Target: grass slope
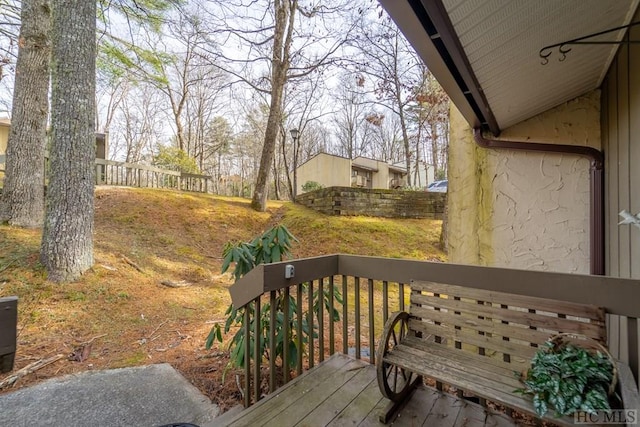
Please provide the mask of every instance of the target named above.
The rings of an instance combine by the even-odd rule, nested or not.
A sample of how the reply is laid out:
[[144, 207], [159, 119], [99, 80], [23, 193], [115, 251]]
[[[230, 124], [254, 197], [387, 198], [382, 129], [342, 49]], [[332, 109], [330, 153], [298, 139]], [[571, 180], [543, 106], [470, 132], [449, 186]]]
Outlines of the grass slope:
[[[61, 353], [78, 357], [83, 352], [91, 355], [82, 361], [62, 360], [20, 380], [18, 388], [50, 377], [79, 371], [169, 362], [212, 399], [223, 406], [233, 404], [235, 386], [220, 384], [221, 373], [227, 360], [224, 348], [204, 350], [204, 340], [213, 322], [224, 320], [224, 312], [230, 301], [227, 289], [231, 282], [230, 275], [220, 275], [222, 247], [229, 240], [248, 240], [277, 222], [284, 223], [299, 240], [294, 249], [296, 258], [326, 254], [343, 253], [444, 261], [445, 256], [437, 247], [441, 222], [428, 220], [398, 220], [361, 217], [328, 217], [290, 203], [272, 202], [264, 214], [250, 210], [248, 200], [152, 189], [110, 188], [96, 189], [95, 248], [95, 266], [76, 283], [57, 285], [45, 281], [46, 274], [37, 261], [41, 232], [0, 226], [0, 296], [19, 295], [19, 332], [16, 370], [42, 358]], [[191, 284], [186, 287], [174, 288], [161, 285], [162, 281]]]

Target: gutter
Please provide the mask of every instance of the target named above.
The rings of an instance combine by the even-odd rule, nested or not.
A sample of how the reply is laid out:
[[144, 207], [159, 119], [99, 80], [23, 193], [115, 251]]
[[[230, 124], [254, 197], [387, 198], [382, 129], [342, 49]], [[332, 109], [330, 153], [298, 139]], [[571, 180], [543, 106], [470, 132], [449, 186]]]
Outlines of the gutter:
[[485, 139], [480, 128], [473, 128], [474, 138], [478, 146], [488, 149], [503, 149], [538, 152], [569, 154], [583, 156], [589, 158], [590, 162], [590, 272], [593, 275], [604, 275], [605, 271], [604, 236], [604, 154], [593, 147], [555, 144], [523, 142], [500, 140]]

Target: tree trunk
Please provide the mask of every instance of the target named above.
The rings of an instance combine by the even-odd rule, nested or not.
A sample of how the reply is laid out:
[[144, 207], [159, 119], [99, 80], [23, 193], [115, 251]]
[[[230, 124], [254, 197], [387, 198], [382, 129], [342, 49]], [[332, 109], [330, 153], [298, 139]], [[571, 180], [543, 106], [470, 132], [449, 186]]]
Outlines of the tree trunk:
[[407, 186], [410, 187], [412, 186], [411, 173], [411, 149], [410, 144], [405, 117], [404, 115], [403, 104], [398, 101], [399, 115], [405, 152], [405, 162], [407, 174]]
[[96, 2], [80, 0], [52, 0], [52, 114], [51, 118], [52, 140], [50, 155], [50, 178], [46, 201], [47, 205], [41, 249], [41, 259], [48, 272], [48, 279], [58, 282], [75, 280], [93, 264], [93, 222], [94, 206], [95, 114]]
[[431, 139], [432, 157], [434, 168], [434, 180], [439, 180], [439, 175], [440, 167], [438, 155], [439, 150], [438, 149], [438, 141], [437, 128], [435, 124], [431, 122], [430, 126], [431, 130]]
[[261, 159], [252, 200], [251, 207], [255, 210], [264, 212], [266, 208], [269, 172], [274, 156], [282, 115], [282, 99], [284, 87], [287, 81], [287, 76], [289, 65], [289, 52], [292, 40], [294, 16], [297, 5], [297, 0], [275, 0], [274, 4], [276, 16], [274, 35], [272, 59], [271, 90], [270, 110], [267, 122]]
[[12, 109], [12, 120], [6, 155], [6, 177], [0, 203], [0, 222], [8, 221], [11, 225], [23, 227], [42, 227], [44, 212], [44, 184], [46, 133], [48, 111], [49, 59], [51, 48], [49, 36], [50, 26], [50, 9], [48, 0], [22, 0], [21, 24]]

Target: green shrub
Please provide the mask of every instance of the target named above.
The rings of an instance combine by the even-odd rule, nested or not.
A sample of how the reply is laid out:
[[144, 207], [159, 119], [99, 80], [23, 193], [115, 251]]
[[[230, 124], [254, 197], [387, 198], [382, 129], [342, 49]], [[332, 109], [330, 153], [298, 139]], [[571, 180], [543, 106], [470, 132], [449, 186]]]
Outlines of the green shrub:
[[321, 189], [325, 188], [324, 187], [323, 185], [315, 181], [306, 181], [302, 186], [302, 190], [305, 192], [309, 192]]
[[199, 174], [200, 171], [195, 160], [189, 156], [186, 152], [175, 147], [161, 146], [160, 145], [158, 154], [153, 157], [153, 164], [159, 168], [186, 173]]
[[[227, 271], [234, 264], [233, 276], [237, 281], [259, 264], [278, 262], [291, 255], [291, 246], [297, 239], [282, 225], [276, 225], [250, 242], [227, 243], [223, 251], [223, 260], [222, 273]], [[259, 316], [260, 322], [260, 353], [268, 359], [273, 357], [282, 359], [286, 345], [290, 351], [289, 368], [296, 367], [298, 353], [303, 351], [310, 335], [316, 338], [316, 331], [308, 326], [306, 315], [303, 320], [302, 335], [303, 348], [298, 348], [296, 340], [297, 329], [292, 314], [289, 318], [288, 336], [284, 336], [284, 315], [285, 299], [283, 291], [277, 291], [276, 304], [276, 324], [275, 328], [276, 344], [275, 354], [269, 354], [270, 311], [271, 307], [269, 302], [262, 304]], [[218, 323], [213, 326], [206, 340], [206, 348], [210, 349], [215, 341], [223, 343], [223, 333], [228, 334], [232, 326], [240, 326], [229, 344], [230, 360], [228, 367], [244, 367], [246, 358], [245, 351], [244, 308], [237, 308], [230, 304], [225, 314], [227, 318], [223, 328]], [[323, 294], [314, 293], [314, 311], [318, 316], [321, 300], [329, 313], [329, 293], [326, 289]], [[256, 317], [254, 306], [249, 305], [251, 323], [250, 328], [253, 334]], [[289, 313], [295, 313], [297, 309], [296, 299], [289, 295]], [[254, 356], [255, 338], [251, 336], [249, 360]], [[338, 287], [334, 287], [334, 298], [341, 305], [342, 299]], [[340, 320], [339, 311], [334, 307], [332, 315], [335, 321]]]

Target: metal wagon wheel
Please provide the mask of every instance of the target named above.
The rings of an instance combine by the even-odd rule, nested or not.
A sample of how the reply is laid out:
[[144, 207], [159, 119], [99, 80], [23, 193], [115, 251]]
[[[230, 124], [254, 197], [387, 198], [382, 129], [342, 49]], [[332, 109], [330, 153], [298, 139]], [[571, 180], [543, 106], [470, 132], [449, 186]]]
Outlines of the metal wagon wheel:
[[401, 343], [407, 335], [409, 331], [408, 326], [409, 314], [406, 312], [395, 312], [387, 321], [384, 328], [381, 341], [376, 352], [376, 367], [378, 384], [382, 395], [394, 402], [397, 402], [403, 399], [408, 392], [410, 392], [419, 377], [411, 371], [386, 362], [384, 360], [385, 356]]

